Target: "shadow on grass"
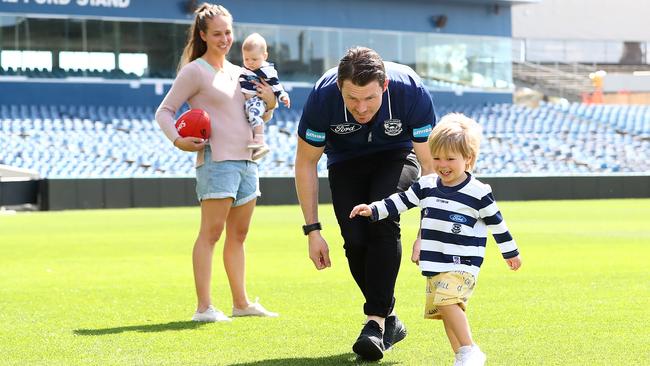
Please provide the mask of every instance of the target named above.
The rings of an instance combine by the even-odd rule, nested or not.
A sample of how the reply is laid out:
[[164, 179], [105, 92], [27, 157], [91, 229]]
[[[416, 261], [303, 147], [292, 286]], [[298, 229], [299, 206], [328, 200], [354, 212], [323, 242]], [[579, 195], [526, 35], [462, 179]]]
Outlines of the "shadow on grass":
[[145, 333], [152, 332], [175, 331], [191, 329], [195, 329], [205, 324], [204, 322], [184, 321], [177, 321], [175, 322], [171, 322], [158, 324], [138, 325], [109, 328], [91, 329], [76, 329], [72, 332], [76, 335], [93, 336], [122, 333], [125, 332], [141, 332]]
[[[307, 357], [287, 358], [267, 360], [243, 363], [230, 364], [229, 366], [290, 366], [294, 365], [307, 366], [337, 365], [346, 364], [364, 365], [368, 364], [379, 364], [379, 361], [366, 361], [358, 358], [356, 354], [352, 353], [345, 353], [347, 354], [342, 354], [323, 357], [317, 357], [311, 358]], [[389, 361], [385, 361], [380, 363], [383, 365], [395, 365], [397, 362]]]

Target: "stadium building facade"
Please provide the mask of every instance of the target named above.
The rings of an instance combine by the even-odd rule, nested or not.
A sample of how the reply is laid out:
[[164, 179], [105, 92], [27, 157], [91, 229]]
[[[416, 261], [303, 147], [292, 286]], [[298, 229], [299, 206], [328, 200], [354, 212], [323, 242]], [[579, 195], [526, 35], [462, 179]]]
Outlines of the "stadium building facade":
[[[326, 70], [335, 66], [346, 48], [362, 45], [376, 49], [385, 59], [410, 65], [422, 76], [439, 103], [461, 103], [509, 102], [512, 98], [511, 37], [511, 5], [530, 1], [479, 0], [432, 1], [413, 0], [396, 3], [388, 0], [335, 0], [329, 1], [297, 0], [266, 1], [262, 0], [227, 0], [221, 1], [235, 16], [235, 42], [229, 58], [235, 63], [241, 63], [240, 42], [250, 32], [259, 32], [269, 40], [270, 59], [275, 62], [283, 79], [295, 90], [297, 106], [313, 82]], [[197, 1], [181, 0], [1, 0], [0, 6], [0, 73], [5, 77], [0, 88], [12, 90], [11, 97], [5, 94], [5, 102], [23, 103], [38, 91], [43, 102], [66, 103], [77, 101], [90, 104], [115, 103], [150, 105], [160, 100], [174, 75]], [[103, 78], [103, 83], [82, 78]], [[26, 76], [31, 80], [17, 80]]]

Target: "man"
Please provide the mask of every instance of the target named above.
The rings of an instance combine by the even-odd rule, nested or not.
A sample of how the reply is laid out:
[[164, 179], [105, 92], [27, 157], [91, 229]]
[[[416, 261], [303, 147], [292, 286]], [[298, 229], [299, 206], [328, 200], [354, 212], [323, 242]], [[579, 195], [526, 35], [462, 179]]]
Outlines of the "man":
[[348, 50], [337, 68], [327, 71], [316, 84], [305, 105], [298, 129], [299, 138], [295, 166], [296, 188], [306, 224], [302, 229], [309, 238], [309, 256], [318, 270], [331, 266], [327, 243], [320, 233], [321, 226], [318, 220], [318, 187], [317, 164], [324, 151], [328, 158], [328, 174], [334, 209], [344, 242], [344, 247], [350, 270], [365, 298], [364, 311], [368, 319], [353, 347], [354, 352], [368, 360], [381, 360], [384, 351], [406, 336], [406, 330], [394, 313], [394, 289], [401, 259], [401, 248], [399, 222], [388, 220], [372, 223], [362, 218], [349, 219], [349, 212], [356, 204], [375, 201], [398, 191], [404, 191], [416, 180], [421, 166], [423, 175], [432, 173], [432, 162], [426, 142], [435, 120], [432, 100], [415, 72], [407, 66], [383, 61], [375, 51], [367, 48], [359, 47]]

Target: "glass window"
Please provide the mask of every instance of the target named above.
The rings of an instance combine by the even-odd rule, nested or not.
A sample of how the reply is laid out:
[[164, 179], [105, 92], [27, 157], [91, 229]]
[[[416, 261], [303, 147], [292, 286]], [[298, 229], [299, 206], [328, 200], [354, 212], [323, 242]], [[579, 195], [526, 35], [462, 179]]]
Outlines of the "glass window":
[[366, 34], [366, 41], [360, 45], [371, 48], [379, 53], [384, 61], [401, 62], [401, 51], [402, 49], [399, 35], [395, 32], [388, 32], [372, 31]]
[[468, 71], [470, 75], [470, 82], [473, 87], [495, 88], [506, 88], [510, 87], [512, 77], [509, 65], [511, 65], [511, 47], [510, 40], [504, 39], [480, 38], [468, 38], [463, 39], [467, 43], [468, 55]]
[[67, 70], [83, 68], [88, 63], [87, 56], [87, 52], [76, 52], [64, 51], [59, 53], [59, 64], [61, 68]]
[[[613, 63], [611, 64], [621, 63], [624, 55], [624, 43], [615, 41], [607, 41], [609, 42], [604, 42], [604, 46], [605, 50], [604, 59], [603, 63]], [[636, 56], [634, 62], [631, 64], [636, 64], [640, 63], [641, 58], [639, 53], [638, 62]], [[638, 51], [640, 52], [640, 48]]]
[[61, 49], [65, 51], [86, 51], [86, 41], [84, 29], [85, 28], [85, 24], [84, 20], [78, 19], [67, 19], [64, 24], [64, 31], [65, 37], [61, 45]]
[[5, 49], [17, 49], [15, 37], [16, 31], [16, 25], [20, 19], [18, 17], [10, 16], [4, 16], [0, 15], [0, 50]]
[[117, 42], [117, 35], [116, 30], [117, 26], [117, 22], [98, 20], [87, 20], [85, 25], [86, 29], [86, 51], [93, 52], [112, 52], [116, 50]]
[[4, 69], [12, 68], [17, 69], [22, 67], [22, 52], [14, 50], [3, 50], [0, 55], [0, 59], [1, 61], [0, 66]]
[[444, 82], [448, 82], [462, 84], [469, 84], [470, 76], [468, 68], [467, 45], [451, 37], [442, 37], [435, 35], [429, 35], [427, 41], [427, 46], [420, 49], [422, 56], [424, 56], [424, 68], [422, 76], [428, 78]]
[[[427, 33], [249, 24], [237, 23], [234, 28], [235, 39], [228, 58], [233, 64], [242, 65], [241, 45], [246, 36], [254, 32], [260, 33], [268, 42], [269, 61], [275, 63], [282, 81], [315, 82], [325, 71], [338, 65], [338, 61], [347, 49], [354, 46], [365, 46], [375, 49], [384, 60], [403, 63], [413, 68], [423, 79], [426, 84], [447, 88], [462, 85], [480, 88], [494, 88], [507, 89], [512, 87], [512, 73], [511, 69], [512, 43], [508, 38], [468, 36]], [[120, 78], [130, 73], [143, 77], [173, 78], [187, 38], [190, 23], [172, 23], [104, 20], [72, 18], [66, 19], [50, 19], [2, 16], [0, 20], [0, 51], [15, 51], [45, 52], [29, 56], [31, 67], [53, 69], [83, 70], [72, 75], [91, 75]], [[625, 51], [629, 54], [638, 49], [645, 53], [646, 45], [625, 45], [621, 42], [570, 45], [559, 42], [533, 41], [519, 48], [518, 54], [537, 61], [565, 59], [583, 60], [588, 56], [598, 55], [599, 59], [617, 62]], [[1, 65], [25, 65], [26, 54], [2, 52], [0, 56]], [[95, 74], [88, 69], [111, 72]]]
[[556, 41], [558, 49], [560, 46], [562, 50], [558, 55], [558, 58], [554, 60], [548, 60], [554, 62], [589, 62], [589, 60], [596, 62], [599, 60], [604, 60], [606, 55], [606, 50], [603, 43], [599, 42], [583, 41]]
[[520, 39], [513, 39], [512, 42], [512, 51], [511, 55], [513, 61], [516, 62], [525, 62], [526, 60], [526, 40]]
[[45, 69], [51, 72], [52, 68], [52, 53], [47, 51], [27, 51], [7, 50], [3, 50], [0, 55], [1, 65], [4, 70], [11, 68], [15, 70], [22, 69]]
[[407, 65], [413, 69], [417, 72], [417, 55], [418, 41], [419, 35], [415, 34], [399, 34], [399, 41], [401, 46], [400, 59], [400, 63]]
[[296, 28], [288, 28], [286, 29], [280, 29], [278, 33], [278, 41], [276, 44], [276, 62], [278, 65], [278, 71], [284, 80], [311, 80], [313, 75], [310, 51], [310, 31]]
[[[116, 47], [118, 52], [127, 52], [136, 53], [141, 51], [143, 46], [143, 34], [142, 30], [143, 24], [139, 22], [117, 22], [118, 32], [118, 42]], [[156, 40], [147, 40], [153, 42]]]
[[[332, 68], [337, 67], [339, 60], [343, 56], [344, 48], [342, 44], [342, 32], [340, 31], [335, 32], [331, 31], [324, 31], [324, 39], [326, 43], [325, 47], [326, 51], [327, 57], [324, 69], [322, 70], [323, 72]], [[319, 75], [315, 78], [317, 79], [321, 76]]]
[[64, 51], [60, 53], [59, 63], [61, 68], [65, 70], [87, 70], [108, 71], [115, 68], [115, 59], [113, 53], [103, 52], [76, 52]]
[[143, 76], [148, 67], [149, 63], [149, 58], [147, 54], [143, 53], [121, 53], [119, 56], [119, 68], [126, 73], [133, 73], [139, 76]]
[[330, 55], [327, 46], [327, 32], [320, 30], [310, 30], [305, 32], [305, 38], [303, 52], [305, 53], [304, 58], [308, 64], [309, 73], [307, 78], [300, 81], [316, 82], [323, 72], [337, 65], [339, 59], [338, 55]]
[[353, 30], [338, 31], [341, 35], [341, 49], [338, 50], [339, 58], [344, 55], [346, 50], [352, 47], [359, 46], [372, 47], [369, 43], [369, 32], [364, 30], [359, 30], [355, 29]]
[[566, 59], [565, 54], [565, 48], [561, 41], [550, 41], [529, 39], [531, 40], [527, 40], [526, 56], [528, 61], [537, 62], [549, 62]]
[[[139, 63], [144, 60], [145, 64], [143, 68], [139, 66], [135, 69], [122, 68], [122, 61], [120, 58], [120, 68], [127, 73], [132, 72], [138, 75], [142, 76], [145, 70], [150, 77], [173, 77], [169, 70], [175, 70], [182, 50], [184, 39], [184, 34], [176, 34], [177, 28], [174, 24], [156, 23], [142, 23], [142, 43], [138, 50], [131, 49], [132, 56], [127, 57], [130, 63], [135, 62]], [[137, 57], [135, 52], [137, 50]]]

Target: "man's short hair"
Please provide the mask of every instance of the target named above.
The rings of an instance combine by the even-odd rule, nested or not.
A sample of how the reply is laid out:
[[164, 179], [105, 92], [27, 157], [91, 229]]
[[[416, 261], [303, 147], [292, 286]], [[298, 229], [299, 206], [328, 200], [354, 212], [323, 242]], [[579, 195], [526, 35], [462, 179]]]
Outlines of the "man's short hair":
[[379, 83], [383, 88], [386, 78], [384, 62], [377, 52], [369, 48], [363, 47], [355, 47], [349, 49], [340, 61], [338, 68], [337, 84], [341, 87], [345, 80], [351, 81], [354, 85], [365, 86], [374, 81]]

